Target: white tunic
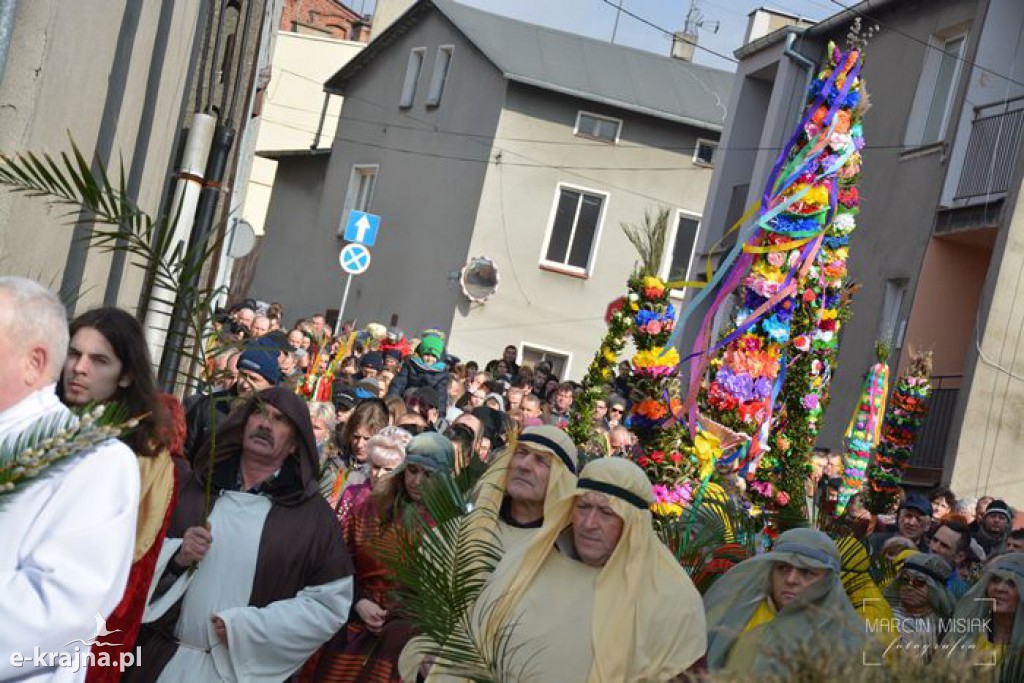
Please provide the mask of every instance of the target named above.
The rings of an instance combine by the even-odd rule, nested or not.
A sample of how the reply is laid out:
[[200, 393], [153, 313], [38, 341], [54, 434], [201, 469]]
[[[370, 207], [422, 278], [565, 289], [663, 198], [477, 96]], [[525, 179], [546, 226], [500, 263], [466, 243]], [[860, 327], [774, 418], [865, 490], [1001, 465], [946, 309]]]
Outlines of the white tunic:
[[[209, 519], [213, 540], [204, 558], [192, 573], [184, 572], [162, 596], [153, 599], [152, 594], [167, 565], [182, 543], [181, 539], [166, 539], [159, 558], [149, 601], [143, 620], [147, 623], [157, 620], [183, 596], [181, 613], [174, 630], [181, 645], [161, 673], [158, 681], [173, 682], [238, 681], [278, 683], [297, 671], [319, 646], [332, 637], [345, 623], [352, 600], [353, 584], [350, 576], [323, 585], [304, 588], [294, 598], [277, 601], [261, 608], [249, 606], [264, 524], [272, 506], [270, 498], [247, 493], [224, 491], [218, 498]], [[218, 641], [211, 620], [215, 614], [225, 622], [228, 635], [227, 647]]]
[[[60, 683], [85, 680], [85, 667], [35, 666], [34, 654], [87, 652], [87, 643], [97, 634], [97, 615], [108, 616], [121, 600], [131, 566], [140, 491], [139, 472], [133, 452], [119, 441], [109, 441], [82, 456], [72, 456], [10, 499], [0, 510], [0, 680], [51, 681]], [[21, 432], [47, 416], [68, 412], [56, 397], [53, 384], [31, 395], [0, 414], [0, 440]], [[13, 653], [20, 653], [25, 661], [20, 667], [12, 664]], [[101, 637], [116, 643], [118, 634]]]

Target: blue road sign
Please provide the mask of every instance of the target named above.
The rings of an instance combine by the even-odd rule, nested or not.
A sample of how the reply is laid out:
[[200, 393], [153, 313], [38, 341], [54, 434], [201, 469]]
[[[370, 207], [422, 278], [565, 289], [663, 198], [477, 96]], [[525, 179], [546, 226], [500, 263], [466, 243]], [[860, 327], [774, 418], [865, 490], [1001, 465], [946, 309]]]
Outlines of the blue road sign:
[[341, 251], [339, 257], [339, 262], [343, 270], [350, 275], [357, 275], [366, 272], [370, 265], [371, 258], [369, 249], [364, 245], [357, 243], [352, 243], [345, 246]]
[[349, 212], [344, 234], [344, 240], [351, 242], [357, 242], [369, 246], [373, 246], [376, 240], [381, 220], [380, 216], [359, 211], [353, 210]]

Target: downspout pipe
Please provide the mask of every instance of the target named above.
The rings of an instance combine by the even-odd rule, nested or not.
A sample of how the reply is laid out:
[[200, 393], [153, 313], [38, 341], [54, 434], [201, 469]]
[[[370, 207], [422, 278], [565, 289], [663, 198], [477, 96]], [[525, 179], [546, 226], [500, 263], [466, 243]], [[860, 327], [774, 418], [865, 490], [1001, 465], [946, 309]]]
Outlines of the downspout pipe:
[[792, 32], [788, 32], [785, 41], [784, 55], [788, 57], [805, 68], [807, 75], [804, 85], [801, 92], [805, 94], [810, 84], [810, 80], [816, 68], [817, 63], [795, 49], [795, 44], [798, 38], [802, 37], [802, 33]]
[[18, 0], [0, 0], [0, 82], [4, 81], [3, 80], [7, 58], [13, 37], [15, 19], [17, 11]]

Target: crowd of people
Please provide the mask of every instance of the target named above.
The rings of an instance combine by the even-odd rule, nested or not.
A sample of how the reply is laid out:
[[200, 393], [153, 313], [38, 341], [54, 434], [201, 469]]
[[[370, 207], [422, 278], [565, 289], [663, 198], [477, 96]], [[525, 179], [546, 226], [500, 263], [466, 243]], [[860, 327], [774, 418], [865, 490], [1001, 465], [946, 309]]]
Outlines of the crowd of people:
[[[132, 315], [113, 307], [89, 311], [68, 323], [57, 297], [33, 281], [3, 276], [0, 295], [0, 457], [37, 429], [98, 405], [118, 404], [140, 420], [138, 427], [56, 463], [0, 504], [0, 679], [126, 681], [433, 681], [474, 679], [464, 663], [434, 658], [438, 645], [419, 633], [398, 604], [387, 551], [433, 526], [423, 495], [432, 478], [470, 471], [478, 478], [466, 528], [498, 545], [500, 558], [466, 617], [481, 652], [505, 652], [492, 666], [498, 681], [680, 681], [721, 671], [751, 677], [781, 666], [780, 654], [812, 638], [827, 638], [831, 648], [886, 658], [897, 648], [936, 649], [955, 632], [976, 656], [1005, 657], [1024, 645], [1024, 529], [1014, 529], [1015, 511], [1005, 500], [958, 498], [946, 488], [906, 494], [889, 516], [869, 514], [856, 496], [847, 507], [843, 541], [811, 527], [786, 530], [758, 555], [714, 551], [718, 577], [702, 597], [680, 562], [656, 534], [650, 507], [655, 501], [629, 426], [628, 366], [593, 412], [598, 440], [579, 449], [565, 431], [580, 386], [556, 376], [550, 364], [520, 365], [515, 344], [483, 364], [450, 356], [443, 333], [427, 329], [416, 336], [376, 323], [334, 335], [321, 314], [284, 328], [282, 307], [245, 302], [218, 317], [200, 387], [182, 401], [157, 389], [142, 327]], [[823, 454], [808, 482], [808, 509], [827, 517], [839, 491], [838, 462]], [[723, 492], [743, 497], [732, 472], [718, 471]], [[876, 558], [887, 559], [890, 576], [867, 570]], [[56, 654], [40, 665], [34, 651]]]

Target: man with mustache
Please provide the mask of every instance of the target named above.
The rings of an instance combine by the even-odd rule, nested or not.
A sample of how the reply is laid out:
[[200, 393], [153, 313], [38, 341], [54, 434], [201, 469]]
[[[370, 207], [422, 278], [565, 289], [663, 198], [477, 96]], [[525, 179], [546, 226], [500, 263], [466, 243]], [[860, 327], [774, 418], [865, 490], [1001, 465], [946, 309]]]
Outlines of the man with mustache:
[[[548, 508], [542, 527], [526, 542], [504, 555], [471, 611], [470, 621], [484, 651], [500, 653], [495, 666], [500, 680], [587, 681], [672, 681], [698, 661], [705, 651], [705, 620], [700, 595], [679, 563], [654, 532], [650, 507], [654, 501], [648, 478], [636, 464], [622, 458], [600, 458], [585, 465], [575, 487]], [[442, 670], [459, 677], [464, 673], [458, 665], [441, 664]]]
[[234, 411], [196, 456], [192, 471], [184, 471], [179, 481], [180, 495], [158, 563], [139, 640], [142, 650], [141, 665], [127, 673], [126, 681], [285, 680], [298, 670], [310, 655], [345, 624], [353, 598], [352, 565], [333, 512], [319, 492], [317, 478], [319, 462], [309, 413], [303, 401], [287, 389], [276, 387], [259, 392]]

